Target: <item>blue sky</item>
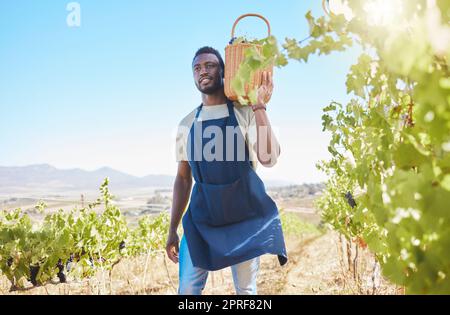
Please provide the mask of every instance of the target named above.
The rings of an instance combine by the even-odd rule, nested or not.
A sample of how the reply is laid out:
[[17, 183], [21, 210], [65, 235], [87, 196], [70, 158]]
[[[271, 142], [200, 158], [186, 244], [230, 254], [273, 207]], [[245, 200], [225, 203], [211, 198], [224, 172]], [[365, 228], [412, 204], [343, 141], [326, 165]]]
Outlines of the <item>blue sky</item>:
[[[68, 1], [56, 0], [13, 0], [0, 2], [0, 165], [5, 166], [48, 163], [60, 168], [80, 168], [91, 170], [104, 166], [109, 166], [134, 175], [143, 176], [147, 174], [175, 174], [176, 168], [174, 149], [176, 127], [180, 120], [202, 101], [192, 79], [191, 63], [193, 55], [198, 48], [205, 45], [216, 47], [223, 53], [230, 36], [231, 26], [239, 15], [251, 12], [263, 14], [271, 21], [272, 33], [281, 41], [286, 37], [302, 39], [308, 36], [308, 26], [304, 16], [309, 9], [316, 16], [323, 14], [320, 0], [254, 0], [208, 1], [80, 0], [81, 27], [69, 27], [66, 22]], [[264, 179], [282, 179], [298, 183], [319, 181], [325, 178], [315, 168], [315, 161], [328, 157], [327, 146], [329, 135], [321, 132], [321, 109], [333, 100], [346, 101], [345, 77], [350, 65], [356, 61], [355, 51], [311, 58], [308, 64], [293, 61], [285, 68], [275, 70], [275, 91], [268, 112], [273, 126], [277, 130], [282, 149], [282, 156], [275, 168], [258, 170]], [[236, 33], [253, 37], [263, 37], [266, 33], [265, 23], [250, 17], [239, 24]]]

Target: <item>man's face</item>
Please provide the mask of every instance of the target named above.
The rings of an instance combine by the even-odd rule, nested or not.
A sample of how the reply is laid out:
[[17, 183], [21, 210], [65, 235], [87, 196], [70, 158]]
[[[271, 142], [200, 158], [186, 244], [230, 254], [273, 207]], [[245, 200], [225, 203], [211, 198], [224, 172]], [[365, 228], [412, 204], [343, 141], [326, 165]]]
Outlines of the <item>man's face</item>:
[[193, 64], [193, 68], [194, 80], [197, 87], [199, 91], [203, 93], [208, 95], [213, 94], [218, 90], [223, 87], [222, 70], [218, 59], [215, 54], [204, 53], [206, 54], [201, 54], [194, 59]]

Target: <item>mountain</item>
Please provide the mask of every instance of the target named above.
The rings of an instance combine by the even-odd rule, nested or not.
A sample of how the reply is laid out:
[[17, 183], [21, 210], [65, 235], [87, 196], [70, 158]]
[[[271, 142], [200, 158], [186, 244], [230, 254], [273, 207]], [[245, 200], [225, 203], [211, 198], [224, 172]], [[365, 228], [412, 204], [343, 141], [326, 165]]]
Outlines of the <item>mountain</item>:
[[59, 169], [47, 164], [34, 165], [19, 167], [0, 167], [0, 191], [10, 191], [37, 188], [46, 188], [57, 191], [72, 190], [77, 190], [98, 189], [101, 184], [107, 176], [110, 180], [110, 187], [113, 189], [128, 189], [146, 187], [169, 187], [173, 185], [174, 177], [167, 175], [150, 175], [143, 177], [137, 177], [106, 167], [101, 168], [94, 171], [87, 171], [80, 169]]
[[[34, 165], [18, 167], [0, 167], [0, 192], [10, 192], [31, 191], [54, 191], [52, 192], [73, 191], [98, 190], [101, 184], [107, 176], [110, 180], [110, 187], [113, 191], [120, 189], [133, 189], [149, 187], [167, 187], [172, 188], [174, 181], [174, 176], [164, 175], [149, 175], [142, 177], [138, 177], [127, 174], [108, 167], [104, 167], [93, 171], [88, 171], [77, 168], [75, 169], [59, 169], [47, 164]], [[266, 187], [278, 187], [291, 185], [292, 183], [280, 180], [265, 180]]]

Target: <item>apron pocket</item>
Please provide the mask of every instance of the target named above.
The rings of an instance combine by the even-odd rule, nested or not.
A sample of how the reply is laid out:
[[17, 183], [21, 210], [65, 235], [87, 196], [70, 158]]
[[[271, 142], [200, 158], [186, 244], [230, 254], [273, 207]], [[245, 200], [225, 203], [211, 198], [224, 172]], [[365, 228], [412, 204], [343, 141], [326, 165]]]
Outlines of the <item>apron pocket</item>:
[[220, 185], [216, 185], [201, 183], [197, 183], [196, 200], [193, 206], [193, 216], [194, 220], [213, 226], [223, 226], [240, 222], [253, 217], [257, 215], [257, 211], [251, 206], [251, 196], [249, 193], [248, 186], [244, 176], [230, 184]]

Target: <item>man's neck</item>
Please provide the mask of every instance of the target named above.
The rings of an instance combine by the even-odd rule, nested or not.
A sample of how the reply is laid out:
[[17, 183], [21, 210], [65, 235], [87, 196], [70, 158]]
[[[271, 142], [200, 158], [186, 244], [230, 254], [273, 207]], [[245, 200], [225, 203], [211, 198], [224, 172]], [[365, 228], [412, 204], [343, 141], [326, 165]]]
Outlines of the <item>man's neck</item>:
[[226, 104], [227, 103], [227, 99], [225, 95], [223, 90], [220, 90], [220, 91], [214, 94], [207, 95], [202, 93], [202, 101], [204, 106], [210, 106]]

